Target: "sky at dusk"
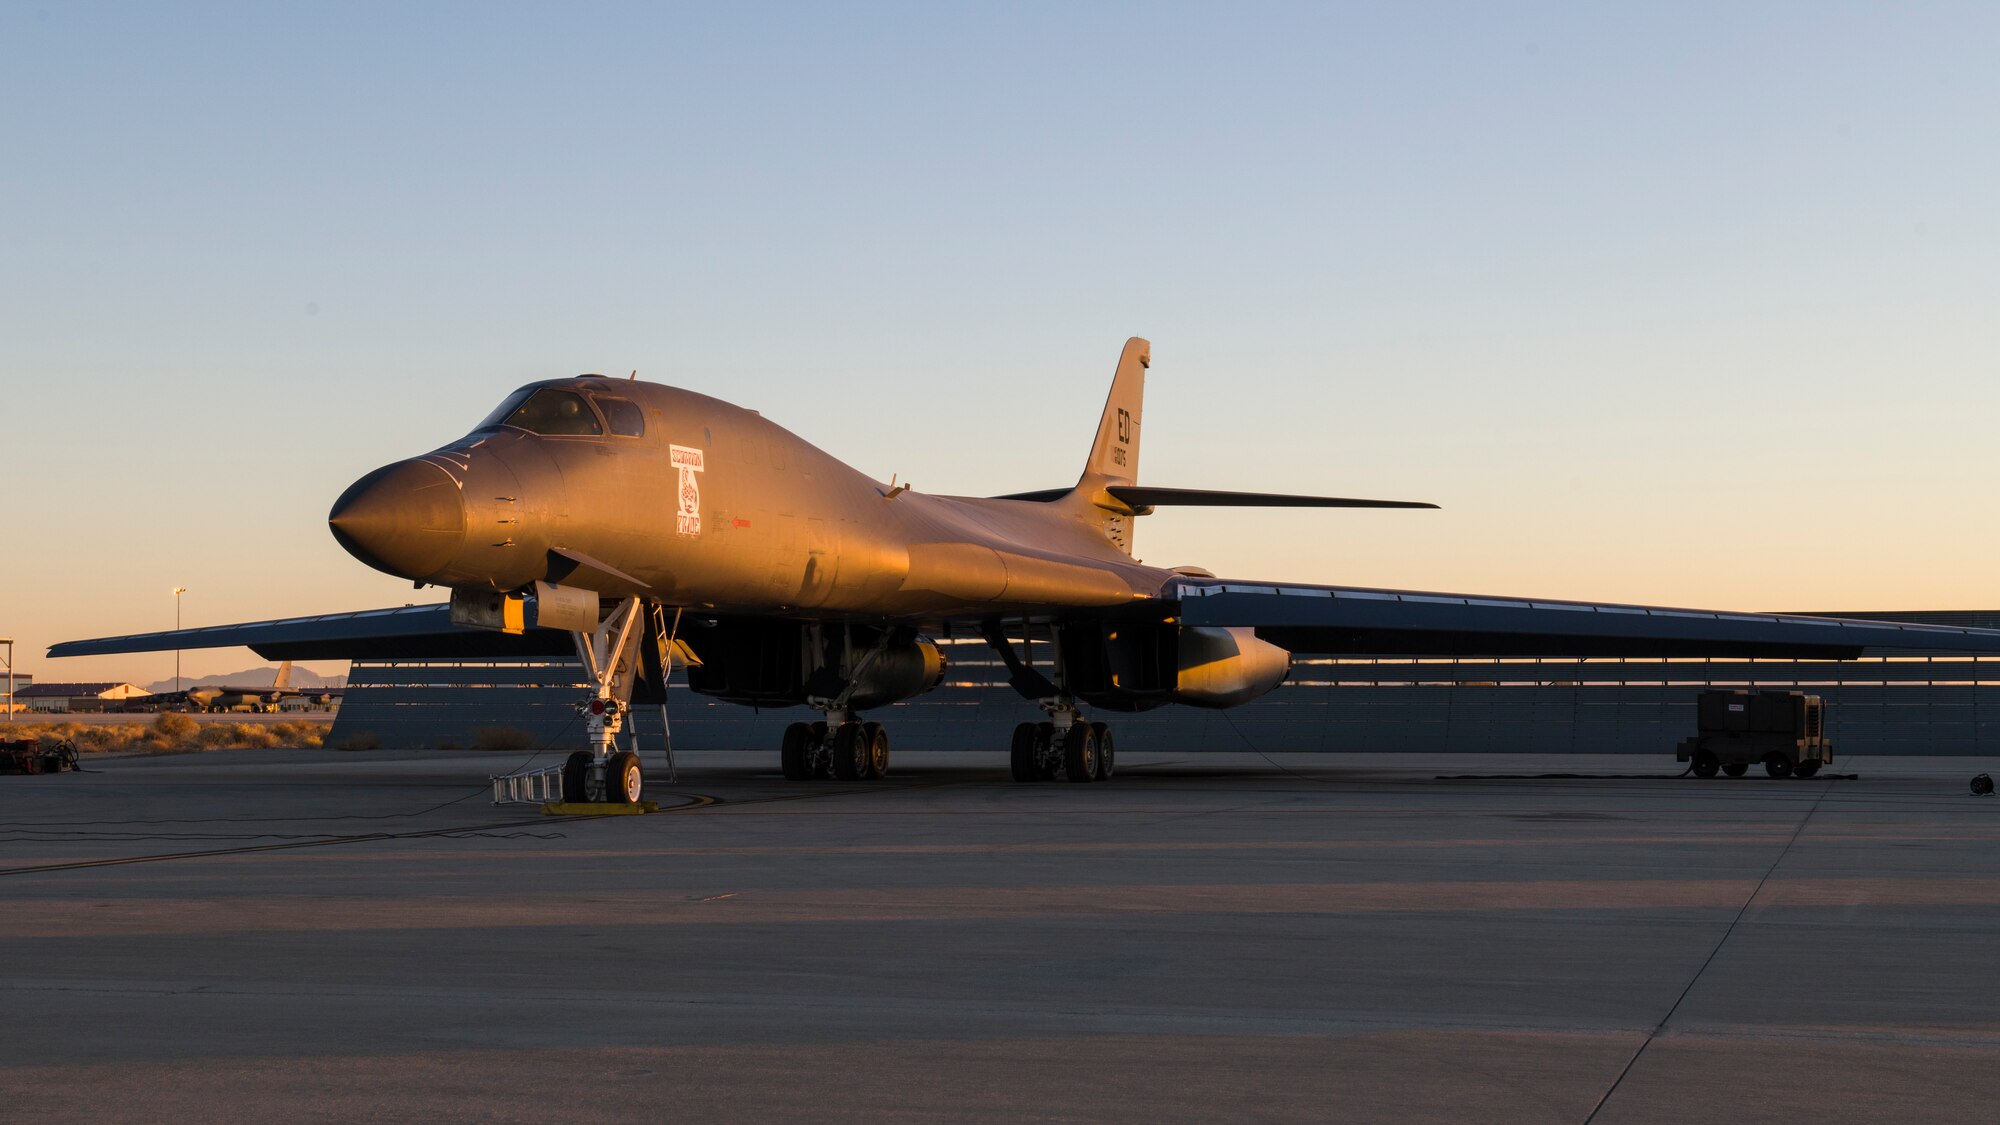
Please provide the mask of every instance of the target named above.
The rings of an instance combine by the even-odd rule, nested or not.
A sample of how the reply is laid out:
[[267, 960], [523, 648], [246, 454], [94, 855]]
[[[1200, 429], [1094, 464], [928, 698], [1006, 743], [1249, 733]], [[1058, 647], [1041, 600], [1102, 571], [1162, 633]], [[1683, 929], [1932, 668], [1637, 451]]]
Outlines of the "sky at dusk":
[[[996, 5], [104, 5], [0, 4], [0, 626], [37, 678], [152, 681], [172, 674], [172, 654], [44, 661], [52, 641], [172, 627], [176, 585], [190, 626], [437, 600], [351, 560], [326, 533], [327, 507], [360, 474], [458, 437], [521, 382], [584, 372], [629, 373], [749, 405], [871, 475], [939, 493], [986, 495], [1073, 483], [1123, 340], [1152, 339], [1142, 480], [1151, 484], [1431, 500], [1443, 511], [1167, 511], [1138, 524], [1138, 555], [1233, 576], [1755, 609], [1991, 608], [2000, 605], [1995, 508], [2000, 400], [2000, 6], [1796, 4]], [[190, 676], [262, 663], [239, 649], [185, 655]]]

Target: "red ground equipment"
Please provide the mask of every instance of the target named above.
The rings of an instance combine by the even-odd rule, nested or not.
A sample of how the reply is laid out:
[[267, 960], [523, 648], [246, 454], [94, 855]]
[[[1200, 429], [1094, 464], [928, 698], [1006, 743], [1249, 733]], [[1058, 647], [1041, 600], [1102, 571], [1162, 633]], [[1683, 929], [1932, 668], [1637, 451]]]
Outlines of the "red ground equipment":
[[30, 774], [53, 773], [79, 769], [79, 756], [75, 744], [67, 738], [46, 742], [38, 737], [20, 740], [0, 740], [0, 773], [15, 773]]

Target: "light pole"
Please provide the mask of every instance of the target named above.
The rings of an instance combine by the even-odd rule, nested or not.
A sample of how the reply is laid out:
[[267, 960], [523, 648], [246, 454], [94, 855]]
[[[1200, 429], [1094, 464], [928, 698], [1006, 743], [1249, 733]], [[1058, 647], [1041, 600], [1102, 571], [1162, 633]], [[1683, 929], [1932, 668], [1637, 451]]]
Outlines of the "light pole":
[[[176, 601], [176, 622], [175, 626], [176, 634], [181, 630], [181, 597], [187, 591], [185, 587], [176, 586], [172, 592]], [[180, 694], [181, 668], [180, 664], [181, 652], [177, 642], [177, 647], [175, 651], [175, 694]]]
[[6, 721], [10, 723], [13, 721], [15, 683], [14, 668], [14, 642], [12, 638], [0, 638], [0, 645], [5, 645], [7, 653], [5, 667], [7, 687], [6, 696]]

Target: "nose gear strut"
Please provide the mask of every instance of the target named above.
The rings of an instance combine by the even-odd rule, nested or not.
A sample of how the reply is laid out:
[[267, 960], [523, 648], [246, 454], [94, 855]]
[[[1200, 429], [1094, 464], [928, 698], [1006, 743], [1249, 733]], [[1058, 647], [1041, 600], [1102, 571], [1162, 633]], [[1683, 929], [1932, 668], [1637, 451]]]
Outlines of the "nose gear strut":
[[645, 602], [636, 597], [627, 597], [591, 632], [571, 632], [580, 660], [593, 683], [593, 694], [575, 705], [585, 724], [588, 749], [572, 753], [563, 767], [563, 797], [565, 802], [602, 801], [621, 804], [637, 804], [643, 791], [643, 774], [636, 750], [619, 751], [615, 742], [629, 707], [640, 666], [639, 651]]

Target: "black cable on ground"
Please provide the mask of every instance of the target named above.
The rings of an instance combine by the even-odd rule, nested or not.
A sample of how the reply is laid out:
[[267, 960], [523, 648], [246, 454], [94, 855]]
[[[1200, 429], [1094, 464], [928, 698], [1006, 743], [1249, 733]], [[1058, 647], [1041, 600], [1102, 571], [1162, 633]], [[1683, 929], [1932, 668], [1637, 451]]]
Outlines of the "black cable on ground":
[[[500, 833], [501, 829], [520, 829], [550, 823], [549, 819], [538, 815], [533, 819], [400, 832], [381, 832], [312, 838], [276, 843], [139, 856], [114, 857], [0, 868], [0, 877], [188, 859], [214, 858], [264, 852], [396, 840], [488, 838], [565, 838], [562, 834], [544, 835], [530, 832]], [[690, 793], [684, 803], [659, 810], [663, 813], [689, 811], [707, 807], [715, 803], [715, 798]], [[606, 813], [558, 817], [556, 823], [598, 820], [617, 815]]]
[[[1434, 780], [1532, 780], [1547, 779], [1676, 780], [1688, 777], [1690, 770], [1677, 774], [1603, 774], [1581, 773], [1491, 774], [1434, 775]], [[1858, 780], [1859, 774], [1822, 773], [1810, 779], [1778, 778], [1733, 778], [1728, 781], [1785, 780]]]
[[[452, 806], [491, 790], [487, 787], [480, 787], [462, 796], [415, 811], [384, 814], [342, 814], [318, 817], [198, 817], [184, 818], [48, 821], [20, 821], [11, 827], [21, 829], [83, 827], [104, 825], [221, 824], [358, 822], [370, 822], [408, 819]], [[517, 774], [564, 738], [576, 724], [577, 717], [573, 716], [548, 739], [508, 772]], [[104, 771], [80, 770], [79, 772], [100, 773]]]
[[1590, 1125], [1685, 1001], [1733, 933], [1770, 878], [1796, 843], [1830, 789], [1822, 789], [1785, 843], [1734, 916], [1707, 956], [1665, 1014], [1649, 1031], [1644, 1040], [1585, 1118], [1584, 1125]]

